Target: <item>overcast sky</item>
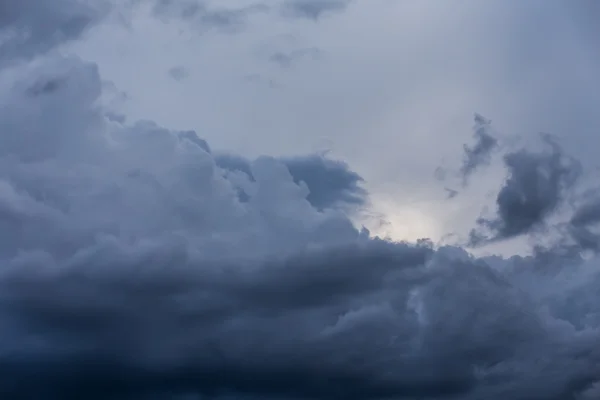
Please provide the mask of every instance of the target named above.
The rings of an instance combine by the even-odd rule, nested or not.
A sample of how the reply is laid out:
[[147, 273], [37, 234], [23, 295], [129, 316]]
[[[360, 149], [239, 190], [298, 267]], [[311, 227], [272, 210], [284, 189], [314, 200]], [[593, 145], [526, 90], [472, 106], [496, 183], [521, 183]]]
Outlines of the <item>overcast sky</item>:
[[[437, 166], [456, 167], [462, 159], [462, 145], [470, 140], [475, 111], [492, 120], [494, 128], [504, 135], [535, 134], [542, 131], [564, 137], [567, 146], [590, 163], [596, 158], [589, 141], [596, 142], [600, 124], [595, 112], [600, 101], [599, 50], [592, 15], [599, 10], [593, 1], [463, 1], [459, 2], [374, 0], [370, 1], [313, 1], [306, 4], [342, 4], [318, 15], [249, 11], [232, 21], [210, 21], [199, 13], [177, 19], [182, 9], [174, 1], [161, 18], [155, 18], [149, 4], [135, 10], [133, 18], [120, 25], [112, 17], [68, 49], [98, 64], [102, 75], [126, 95], [115, 105], [134, 118], [149, 118], [169, 127], [195, 130], [215, 148], [253, 156], [263, 154], [288, 155], [329, 149], [334, 157], [343, 159], [365, 178], [377, 210], [385, 213], [390, 224], [380, 229], [398, 238], [439, 237], [450, 232], [464, 233], [499, 180], [486, 187], [485, 182], [467, 196], [457, 197], [451, 205], [445, 204], [444, 187], [432, 178]], [[211, 2], [215, 10], [240, 10], [256, 2]]]
[[372, 400], [386, 399], [591, 400], [600, 396], [600, 272], [600, 183], [597, 150], [600, 145], [600, 38], [598, 1], [541, 0], [263, 0], [3, 0], [0, 5], [0, 398], [17, 399], [187, 400], [191, 399]]

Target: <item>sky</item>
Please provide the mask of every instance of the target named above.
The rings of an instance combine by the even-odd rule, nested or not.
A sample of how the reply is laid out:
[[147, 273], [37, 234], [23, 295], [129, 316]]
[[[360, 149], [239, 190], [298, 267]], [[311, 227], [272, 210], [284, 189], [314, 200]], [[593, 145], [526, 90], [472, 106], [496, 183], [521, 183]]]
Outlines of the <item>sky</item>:
[[556, 0], [446, 2], [438, 0], [53, 0], [7, 0], [0, 5], [0, 368], [2, 398], [44, 399], [460, 399], [587, 400], [600, 396], [599, 230], [600, 214], [599, 144], [600, 50], [597, 2]]

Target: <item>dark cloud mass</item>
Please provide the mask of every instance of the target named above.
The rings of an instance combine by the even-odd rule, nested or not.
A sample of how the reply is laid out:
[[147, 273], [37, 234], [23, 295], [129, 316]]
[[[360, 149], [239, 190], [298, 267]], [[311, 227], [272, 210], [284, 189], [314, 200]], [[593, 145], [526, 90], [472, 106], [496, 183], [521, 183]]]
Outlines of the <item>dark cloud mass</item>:
[[[143, 400], [152, 399], [350, 399], [569, 400], [594, 398], [600, 374], [600, 275], [597, 258], [572, 257], [541, 264], [537, 257], [475, 258], [459, 247], [434, 248], [429, 240], [401, 243], [379, 239], [352, 224], [353, 207], [367, 205], [361, 177], [342, 162], [315, 155], [282, 158], [263, 156], [250, 161], [239, 155], [218, 155], [193, 131], [174, 131], [150, 121], [131, 122], [101, 107], [102, 82], [97, 65], [73, 57], [48, 54], [33, 65], [0, 73], [0, 121], [0, 399], [61, 399]], [[498, 196], [498, 218], [482, 223], [498, 238], [525, 233], [556, 209], [577, 177], [577, 165], [549, 140], [549, 151], [535, 153], [523, 150], [505, 156], [510, 175]], [[598, 218], [594, 206], [580, 207], [570, 223], [582, 227]], [[31, 41], [31, 55], [49, 52], [42, 37]]]
[[[152, 1], [154, 5], [153, 10], [155, 16], [166, 19], [178, 19], [192, 23], [196, 27], [203, 30], [210, 29], [218, 29], [224, 31], [228, 31], [239, 32], [245, 25], [248, 19], [257, 14], [260, 14], [271, 11], [271, 7], [267, 4], [258, 3], [248, 6], [229, 8], [223, 7], [216, 3], [200, 0], [145, 0], [146, 1]], [[137, 0], [143, 3], [143, 0]]]
[[524, 149], [506, 154], [504, 158], [504, 163], [508, 171], [508, 177], [496, 198], [497, 210], [497, 218], [490, 219], [481, 217], [478, 221], [479, 226], [491, 232], [491, 237], [479, 231], [472, 231], [471, 238], [474, 243], [491, 240], [500, 240], [514, 237], [525, 234], [542, 225], [547, 217], [551, 215], [562, 204], [569, 194], [570, 190], [581, 175], [581, 165], [574, 159], [564, 154], [562, 149], [549, 135], [543, 135], [543, 140], [546, 148], [542, 151], [536, 152]]

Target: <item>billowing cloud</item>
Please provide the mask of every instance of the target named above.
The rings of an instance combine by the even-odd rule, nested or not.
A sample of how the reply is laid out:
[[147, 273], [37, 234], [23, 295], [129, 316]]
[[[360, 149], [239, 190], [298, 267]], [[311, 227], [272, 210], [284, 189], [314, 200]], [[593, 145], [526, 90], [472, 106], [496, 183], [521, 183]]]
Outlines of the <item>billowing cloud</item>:
[[481, 229], [491, 231], [491, 236], [476, 230], [471, 231], [471, 238], [473, 243], [491, 240], [502, 240], [525, 234], [542, 225], [547, 217], [551, 215], [562, 203], [568, 195], [568, 191], [575, 183], [581, 174], [581, 166], [576, 160], [565, 155], [561, 147], [549, 135], [543, 135], [545, 149], [539, 153], [524, 149], [506, 154], [504, 158], [504, 163], [508, 171], [508, 177], [496, 197], [497, 216], [491, 219], [482, 217], [477, 222]]
[[[4, 266], [0, 279], [1, 394], [8, 398], [139, 398], [190, 393], [244, 397], [315, 398], [393, 398], [530, 399], [559, 400], [587, 389], [598, 376], [598, 299], [592, 287], [600, 276], [590, 263], [569, 266], [569, 272], [552, 278], [534, 269], [512, 268], [516, 261], [500, 261], [503, 267], [472, 258], [459, 248], [432, 249], [427, 243], [406, 244], [383, 241], [358, 231], [338, 209], [319, 210], [318, 205], [338, 201], [350, 175], [345, 165], [321, 158], [261, 159], [241, 163], [237, 174], [232, 162], [226, 166], [194, 132], [171, 131], [150, 122], [125, 123], [105, 117], [97, 102], [102, 87], [96, 66], [78, 60], [58, 58], [37, 69], [25, 71], [2, 101], [0, 210], [3, 215], [1, 257]], [[532, 168], [527, 162], [551, 168], [553, 161], [521, 154], [507, 164]], [[30, 88], [57, 79], [62, 83], [33, 97]], [[572, 296], [579, 296], [582, 305], [572, 310]], [[248, 195], [240, 202], [239, 188]]]
[[[386, 398], [559, 400], [594, 396], [600, 374], [600, 308], [598, 259], [568, 258], [539, 266], [536, 257], [475, 258], [459, 247], [435, 248], [427, 239], [407, 244], [379, 239], [354, 226], [342, 205], [366, 205], [360, 177], [344, 163], [315, 155], [283, 158], [263, 156], [250, 160], [238, 155], [217, 155], [195, 131], [169, 129], [151, 121], [128, 122], [102, 106], [103, 85], [97, 64], [54, 54], [10, 73], [0, 70], [0, 118], [0, 397], [10, 399], [180, 399], [186, 396], [298, 399], [377, 399]], [[499, 199], [499, 233], [526, 231], [554, 209], [577, 174], [574, 162], [565, 159], [559, 147], [549, 141], [550, 150], [540, 153], [521, 151], [505, 156], [510, 175]], [[527, 223], [510, 223], [535, 205], [544, 209]]]
[[90, 0], [57, 0], [50, 2], [42, 0], [7, 0], [0, 5], [0, 66], [39, 55], [65, 43], [79, 38], [90, 27], [96, 24], [104, 18], [110, 9], [110, 3], [103, 0], [96, 1]]

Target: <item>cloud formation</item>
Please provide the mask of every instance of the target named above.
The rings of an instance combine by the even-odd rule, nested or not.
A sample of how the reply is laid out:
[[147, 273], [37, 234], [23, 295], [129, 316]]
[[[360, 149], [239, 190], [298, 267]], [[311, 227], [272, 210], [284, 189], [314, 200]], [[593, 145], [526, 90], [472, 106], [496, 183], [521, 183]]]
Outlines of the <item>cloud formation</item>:
[[487, 119], [479, 114], [475, 114], [474, 121], [475, 121], [474, 132], [475, 144], [471, 147], [464, 145], [464, 160], [460, 172], [463, 178], [465, 185], [470, 175], [479, 167], [488, 164], [489, 164], [492, 152], [498, 145], [498, 140], [491, 134], [490, 129], [491, 121]]
[[[350, 169], [348, 165], [340, 161], [329, 159], [324, 155], [314, 154], [315, 155], [283, 158], [279, 159], [286, 167], [295, 183], [308, 189], [306, 198], [312, 206], [319, 210], [348, 206], [364, 206], [367, 202], [367, 192], [361, 185], [363, 181], [362, 177]], [[215, 156], [215, 163], [220, 167], [233, 172], [238, 171], [246, 174], [250, 179], [254, 179], [251, 166], [251, 162], [242, 157], [229, 154], [219, 154]], [[247, 193], [241, 192], [242, 198], [247, 198]]]
[[308, 48], [301, 48], [286, 52], [280, 51], [275, 52], [269, 56], [269, 61], [278, 65], [283, 68], [290, 68], [296, 63], [302, 60], [308, 58], [315, 60], [321, 57], [322, 51], [315, 47], [310, 47]]
[[[556, 287], [562, 276], [533, 281], [505, 260], [501, 270], [456, 248], [435, 250], [426, 244], [387, 243], [357, 230], [336, 207], [319, 211], [319, 205], [331, 205], [359, 180], [342, 164], [313, 156], [281, 160], [265, 157], [235, 167], [212, 154], [209, 146], [192, 132], [171, 131], [148, 121], [126, 124], [105, 117], [97, 102], [101, 87], [97, 67], [79, 60], [58, 58], [25, 73], [2, 100], [2, 163], [1, 208], [3, 217], [0, 334], [1, 393], [7, 397], [91, 398], [143, 398], [150, 395], [173, 396], [186, 393], [287, 398], [433, 398], [562, 399], [587, 387], [598, 377], [597, 324], [597, 296], [587, 289], [597, 274], [585, 263], [571, 268], [573, 288]], [[584, 294], [590, 312], [569, 313], [568, 291]], [[554, 166], [553, 158], [519, 155], [507, 164]], [[60, 78], [55, 89], [32, 96], [30, 88]], [[338, 191], [326, 184], [340, 182]], [[240, 202], [239, 188], [248, 195]]]
[[[150, 121], [128, 122], [109, 113], [101, 104], [103, 85], [97, 65], [80, 59], [53, 54], [16, 71], [0, 70], [0, 108], [0, 325], [0, 397], [12, 399], [176, 399], [186, 396], [299, 399], [377, 399], [386, 398], [560, 400], [592, 395], [600, 375], [600, 311], [598, 259], [569, 258], [542, 265], [536, 257], [475, 258], [459, 247], [434, 248], [427, 240], [410, 243], [387, 242], [355, 227], [348, 216], [348, 206], [365, 206], [367, 193], [361, 187], [361, 178], [344, 163], [315, 155], [283, 158], [264, 156], [249, 160], [241, 156], [216, 154], [194, 131], [171, 130]], [[538, 153], [522, 150], [504, 157], [510, 175], [498, 198], [499, 217], [488, 224], [496, 235], [524, 234], [555, 209], [578, 175], [576, 165], [548, 138], [548, 150]], [[591, 207], [572, 218], [573, 226], [596, 219]]]
[[80, 38], [88, 29], [101, 21], [109, 13], [110, 5], [108, 1], [74, 0], [58, 0], [51, 2], [40, 0], [10, 0], [3, 2], [0, 8], [0, 68], [4, 65], [22, 60], [30, 59], [39, 54], [47, 52], [65, 43]]
[[323, 16], [327, 14], [343, 11], [351, 2], [351, 0], [284, 0], [281, 7], [284, 15], [295, 17], [306, 18], [314, 20], [318, 20]]
[[[524, 149], [509, 153], [504, 156], [504, 163], [509, 175], [496, 197], [497, 215], [494, 219], [482, 217], [476, 222], [482, 230], [472, 230], [471, 235], [472, 244], [511, 238], [531, 232], [533, 229], [541, 227], [546, 219], [565, 201], [571, 189], [581, 175], [581, 165], [573, 158], [565, 155], [559, 144], [549, 135], [542, 136], [545, 147], [542, 151], [536, 152]], [[486, 229], [490, 234], [482, 232]]]

